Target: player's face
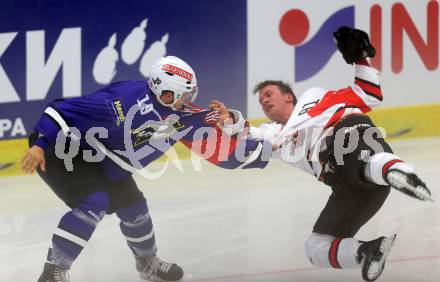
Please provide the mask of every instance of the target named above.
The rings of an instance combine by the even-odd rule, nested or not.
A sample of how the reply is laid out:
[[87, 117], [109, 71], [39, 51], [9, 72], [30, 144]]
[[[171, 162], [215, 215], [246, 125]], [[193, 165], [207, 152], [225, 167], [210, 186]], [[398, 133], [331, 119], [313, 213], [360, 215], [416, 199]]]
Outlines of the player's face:
[[185, 107], [183, 106], [189, 102], [189, 98], [188, 95], [182, 95], [182, 97], [174, 103], [174, 96], [173, 92], [169, 91], [165, 91], [160, 97], [160, 100], [166, 105], [173, 106], [173, 108], [177, 110], [181, 110]]
[[166, 105], [172, 105], [172, 104], [174, 101], [174, 96], [172, 92], [170, 91], [167, 91], [163, 92], [160, 96], [160, 100]]
[[285, 124], [290, 116], [293, 109], [292, 96], [289, 94], [281, 92], [277, 85], [267, 85], [260, 90], [259, 95], [259, 101], [262, 109], [268, 118], [274, 121], [279, 122]]

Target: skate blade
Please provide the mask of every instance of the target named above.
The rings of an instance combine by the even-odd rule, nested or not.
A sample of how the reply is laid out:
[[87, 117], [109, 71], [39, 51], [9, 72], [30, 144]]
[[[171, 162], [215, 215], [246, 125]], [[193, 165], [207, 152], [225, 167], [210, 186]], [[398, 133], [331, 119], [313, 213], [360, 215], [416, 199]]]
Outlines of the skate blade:
[[416, 195], [418, 199], [426, 201], [427, 200], [432, 201], [430, 202], [435, 202], [435, 200], [429, 195], [421, 192], [416, 188], [412, 186], [405, 181], [403, 181], [398, 177], [396, 177], [392, 175], [390, 175], [390, 179], [391, 177], [393, 181], [391, 182], [394, 182], [402, 186], [402, 188], [394, 187], [397, 189], [405, 189], [412, 192]]
[[382, 254], [381, 258], [377, 261], [372, 262], [369, 267], [367, 272], [367, 276], [369, 279], [369, 281], [374, 281], [380, 276], [383, 271], [385, 266], [385, 262], [392, 249], [394, 242], [396, 238], [396, 234], [392, 235], [394, 236], [388, 237], [387, 237], [381, 242], [380, 251]]
[[162, 282], [165, 280], [163, 280], [158, 277], [149, 275], [144, 273], [140, 273], [140, 278], [146, 281], [158, 282]]
[[386, 237], [382, 242], [380, 248], [381, 253], [382, 253], [384, 258], [386, 259], [386, 258], [389, 254], [394, 243], [397, 235], [395, 233], [394, 235], [390, 237]]
[[[170, 282], [166, 280], [164, 280], [154, 275], [152, 275], [144, 273], [139, 273], [139, 275], [142, 280], [154, 282]], [[181, 279], [179, 280], [175, 280], [174, 282], [184, 281]]]

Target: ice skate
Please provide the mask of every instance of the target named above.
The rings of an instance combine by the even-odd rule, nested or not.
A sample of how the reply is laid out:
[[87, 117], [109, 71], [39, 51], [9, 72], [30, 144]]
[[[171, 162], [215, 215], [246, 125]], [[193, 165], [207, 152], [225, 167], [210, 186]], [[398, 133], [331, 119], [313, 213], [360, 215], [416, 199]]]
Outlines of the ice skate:
[[427, 188], [425, 183], [416, 175], [412, 173], [406, 173], [400, 170], [394, 169], [390, 169], [385, 176], [386, 181], [394, 188], [410, 196], [424, 201], [429, 200], [433, 202], [435, 201], [431, 196], [430, 190]]
[[63, 269], [58, 266], [54, 264], [49, 263], [45, 263], [43, 272], [38, 280], [38, 282], [68, 282], [70, 281], [69, 277], [68, 272], [67, 270]]
[[380, 276], [384, 269], [385, 265], [386, 259], [390, 252], [396, 237], [396, 235], [389, 237], [381, 237], [374, 240], [363, 243], [358, 249], [358, 253], [360, 260], [363, 265], [362, 270], [362, 276], [365, 281], [374, 281]]
[[140, 274], [140, 278], [151, 281], [179, 281], [183, 276], [183, 271], [181, 267], [176, 264], [172, 263], [167, 263], [162, 261], [156, 256], [151, 256], [149, 257], [136, 257], [136, 268]]

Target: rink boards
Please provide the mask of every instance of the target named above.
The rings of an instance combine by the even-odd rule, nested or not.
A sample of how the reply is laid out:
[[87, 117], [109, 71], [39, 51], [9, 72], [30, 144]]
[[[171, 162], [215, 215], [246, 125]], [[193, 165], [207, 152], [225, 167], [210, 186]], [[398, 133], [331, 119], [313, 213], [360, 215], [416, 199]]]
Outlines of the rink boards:
[[[387, 139], [405, 139], [419, 137], [436, 136], [440, 135], [440, 114], [440, 105], [423, 105], [421, 106], [410, 106], [397, 108], [379, 109], [375, 110], [369, 114], [378, 127], [384, 127]], [[0, 166], [0, 176], [22, 175], [19, 165], [19, 162], [27, 148], [27, 139], [18, 139], [16, 140], [10, 140], [0, 141], [0, 165], [4, 166], [3, 168]], [[190, 158], [190, 152], [186, 147], [179, 143], [174, 146], [181, 160]], [[256, 126], [267, 120], [265, 119], [253, 119], [252, 124]], [[164, 157], [156, 161], [162, 161], [166, 159]]]
[[[156, 4], [137, 0], [103, 2], [77, 1], [69, 0], [51, 4], [18, 0], [0, 2], [0, 176], [20, 174], [17, 163], [27, 148], [25, 139], [46, 105], [54, 99], [74, 97], [91, 92], [111, 82], [128, 79], [146, 80], [149, 63], [163, 55], [177, 55], [188, 61], [195, 69], [200, 88], [196, 103], [206, 108], [211, 99], [220, 99], [230, 107], [242, 111], [244, 115], [256, 124], [265, 119], [252, 88], [263, 79], [281, 79], [290, 83], [298, 96], [308, 88], [317, 86], [329, 89], [345, 87], [353, 83], [353, 67], [343, 61], [331, 37], [332, 31], [342, 24], [366, 30], [376, 48], [377, 55], [371, 62], [380, 72], [381, 86], [384, 98], [383, 105], [370, 114], [378, 126], [384, 127], [389, 138], [407, 138], [440, 135], [440, 101], [438, 94], [439, 52], [439, 1], [355, 1], [345, 0], [328, 2], [324, 10], [316, 1], [296, 0], [251, 1], [241, 0], [210, 1], [194, 0], [189, 4], [166, 0]], [[182, 159], [189, 156], [188, 151], [178, 144], [176, 148]]]

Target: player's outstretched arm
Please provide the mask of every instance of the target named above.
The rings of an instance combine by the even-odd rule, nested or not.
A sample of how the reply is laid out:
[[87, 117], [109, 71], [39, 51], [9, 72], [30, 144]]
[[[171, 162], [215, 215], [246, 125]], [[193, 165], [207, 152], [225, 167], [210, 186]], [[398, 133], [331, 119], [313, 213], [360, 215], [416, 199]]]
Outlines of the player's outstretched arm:
[[[205, 111], [192, 115], [192, 121], [193, 129], [180, 140], [184, 145], [203, 158], [216, 166], [227, 169], [248, 168], [262, 168], [266, 166], [268, 161], [261, 159], [264, 144], [260, 141], [247, 138], [247, 130], [248, 126], [240, 112], [229, 109], [220, 101], [213, 101], [209, 107], [214, 111]], [[210, 132], [210, 134], [195, 134], [199, 129], [203, 129], [203, 132]], [[205, 120], [209, 116], [209, 123]], [[203, 122], [196, 121], [201, 118]], [[213, 115], [216, 119], [213, 121]]]
[[243, 131], [247, 126], [247, 122], [243, 117], [240, 111], [229, 109], [225, 106], [223, 102], [216, 100], [212, 100], [210, 104], [209, 103], [209, 108], [218, 112], [219, 114], [219, 119], [217, 125], [223, 132], [231, 136], [236, 135]]
[[233, 115], [226, 107], [221, 101], [216, 100], [212, 100], [210, 104], [209, 103], [209, 108], [218, 112], [219, 114], [219, 124], [223, 126], [226, 121], [234, 118]]

